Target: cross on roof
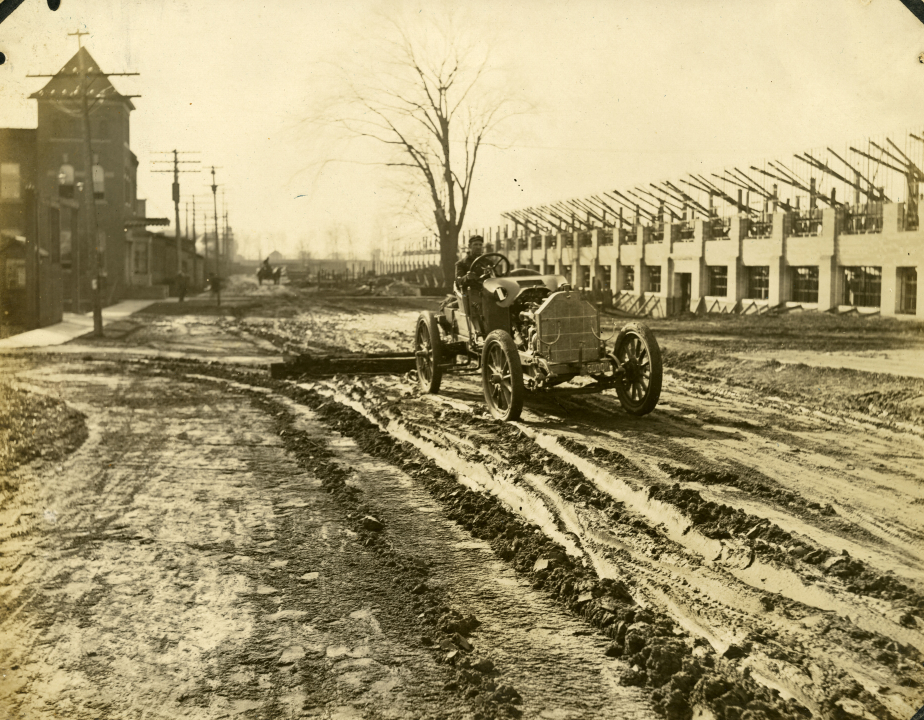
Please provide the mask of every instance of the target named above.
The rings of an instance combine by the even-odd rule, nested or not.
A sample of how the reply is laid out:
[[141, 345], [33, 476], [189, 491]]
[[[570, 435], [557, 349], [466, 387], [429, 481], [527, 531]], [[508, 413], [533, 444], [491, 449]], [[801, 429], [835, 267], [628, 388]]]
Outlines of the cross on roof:
[[74, 33], [68, 33], [68, 36], [77, 36], [78, 42], [79, 47], [82, 47], [82, 43], [81, 38], [84, 35], [88, 35], [91, 33], [80, 31], [78, 28], [78, 31]]

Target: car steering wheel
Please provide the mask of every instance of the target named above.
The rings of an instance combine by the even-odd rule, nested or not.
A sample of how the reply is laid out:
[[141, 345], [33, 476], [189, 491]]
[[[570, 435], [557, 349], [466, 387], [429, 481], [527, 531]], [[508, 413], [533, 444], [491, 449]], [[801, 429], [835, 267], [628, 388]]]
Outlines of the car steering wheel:
[[507, 257], [499, 253], [487, 253], [480, 256], [473, 261], [470, 267], [470, 271], [475, 273], [483, 278], [506, 276], [510, 271], [511, 265]]

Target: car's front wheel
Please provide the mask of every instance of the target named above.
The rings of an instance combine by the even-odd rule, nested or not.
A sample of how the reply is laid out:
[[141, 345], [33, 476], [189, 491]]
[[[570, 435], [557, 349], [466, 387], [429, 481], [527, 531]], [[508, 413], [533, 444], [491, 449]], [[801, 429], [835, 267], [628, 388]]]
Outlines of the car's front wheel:
[[485, 400], [489, 410], [495, 418], [505, 421], [512, 421], [519, 418], [522, 410], [525, 392], [522, 368], [518, 352], [510, 335], [502, 330], [495, 330], [489, 334], [485, 341], [482, 353], [482, 377]]
[[438, 393], [441, 384], [442, 374], [442, 350], [441, 339], [436, 318], [431, 311], [423, 311], [418, 318], [416, 326], [414, 346], [419, 387], [423, 393]]
[[663, 367], [660, 349], [652, 331], [644, 323], [632, 322], [624, 326], [617, 337], [613, 353], [622, 368], [622, 376], [615, 389], [624, 409], [633, 415], [644, 415], [650, 413], [657, 405], [661, 393]]

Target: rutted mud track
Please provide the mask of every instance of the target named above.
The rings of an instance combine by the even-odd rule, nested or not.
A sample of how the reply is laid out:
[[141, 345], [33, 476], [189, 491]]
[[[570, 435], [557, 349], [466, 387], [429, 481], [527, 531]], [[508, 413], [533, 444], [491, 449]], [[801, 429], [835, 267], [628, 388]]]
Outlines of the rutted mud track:
[[[185, 466], [199, 467], [197, 443], [212, 435], [222, 462], [249, 470], [228, 486], [220, 473], [196, 485], [203, 519], [217, 511], [194, 561], [171, 549], [147, 561], [202, 568], [186, 571], [224, 587], [210, 609], [237, 629], [220, 643], [191, 637], [186, 646], [198, 654], [179, 691], [157, 689], [159, 668], [170, 669], [180, 648], [163, 618], [167, 642], [119, 664], [109, 657], [108, 704], [100, 705], [68, 687], [74, 717], [95, 717], [93, 707], [119, 713], [118, 688], [140, 680], [149, 700], [163, 696], [163, 714], [318, 717], [455, 716], [741, 718], [909, 718], [924, 702], [924, 431], [909, 405], [901, 417], [824, 405], [804, 392], [776, 396], [759, 387], [719, 382], [689, 362], [667, 365], [662, 401], [655, 413], [640, 419], [623, 413], [613, 392], [576, 397], [530, 396], [519, 424], [496, 423], [485, 412], [477, 375], [448, 375], [439, 396], [421, 395], [411, 383], [390, 376], [275, 382], [251, 360], [243, 364], [172, 360], [87, 364], [88, 356], [59, 378], [39, 367], [23, 374], [36, 388], [59, 387], [63, 399], [90, 419], [91, 439], [66, 466], [73, 488], [107, 442], [138, 442], [167, 415], [185, 419], [186, 433], [153, 433], [154, 470], [121, 480], [113, 503], [144, 505], [151, 488], [174, 472], [159, 455], [170, 444], [183, 448]], [[17, 551], [5, 554], [2, 571], [36, 578], [28, 593], [6, 594], [4, 604], [22, 637], [43, 645], [90, 628], [95, 607], [112, 616], [112, 580], [99, 587], [75, 570], [44, 578], [39, 556], [50, 540], [30, 537], [31, 527], [14, 533]], [[229, 354], [245, 356], [249, 347], [296, 349], [305, 326], [317, 348], [390, 349], [407, 345], [414, 314], [400, 307], [387, 311], [389, 336], [374, 338], [376, 324], [324, 307], [286, 324], [293, 313], [203, 323], [203, 348], [216, 331], [234, 340]], [[87, 547], [98, 553], [114, 538], [160, 545], [181, 507], [168, 484], [169, 510], [141, 507], [146, 530], [121, 539], [124, 522], [78, 513], [57, 527], [91, 543], [63, 550], [75, 568]], [[36, 709], [60, 677], [40, 663], [29, 680], [8, 678], [0, 690], [19, 710]], [[112, 375], [127, 418], [112, 438], [92, 434], [109, 401], [88, 389]], [[94, 678], [108, 661], [102, 649], [81, 660], [58, 648], [53, 661]], [[126, 332], [176, 349], [150, 322]], [[89, 624], [56, 626], [51, 609]], [[336, 600], [356, 596], [356, 608], [340, 618]], [[120, 343], [117, 338], [91, 348], [98, 358]], [[79, 599], [72, 609], [59, 593], [62, 587]], [[74, 489], [77, 508], [94, 504]], [[16, 687], [36, 693], [26, 705]], [[229, 591], [250, 599], [229, 605]], [[140, 555], [125, 572], [140, 572]], [[22, 547], [25, 560], [8, 569]]]
[[[883, 483], [871, 484], [891, 466], [891, 489], [913, 505], [924, 494], [913, 472], [922, 447], [918, 436], [869, 425], [859, 440], [853, 423], [752, 397], [705, 398], [692, 379], [673, 376], [660, 413], [640, 420], [618, 411], [618, 399], [604, 395], [577, 402], [549, 397], [530, 403], [522, 423], [506, 425], [487, 418], [472, 377], [449, 380], [440, 396], [426, 396], [392, 378], [348, 379], [297, 384], [290, 391], [370, 452], [401, 466], [423, 483], [450, 514], [541, 589], [613, 640], [605, 654], [626, 660], [620, 683], [648, 688], [655, 709], [673, 718], [694, 711], [734, 719], [749, 710], [773, 716], [906, 717], [920, 705], [924, 651], [920, 527], [913, 510], [884, 513]], [[880, 459], [877, 467], [850, 474], [871, 456]], [[804, 483], [808, 472], [823, 482]]]
[[921, 592], [921, 500], [924, 490], [915, 471], [922, 447], [919, 437], [870, 428], [859, 438], [855, 428], [811, 417], [792, 421], [790, 409], [704, 396], [675, 376], [658, 414], [640, 420], [620, 413], [615, 397], [599, 396], [579, 404], [563, 399], [534, 403], [516, 430], [473, 415], [481, 402], [470, 379], [447, 383], [444, 399], [435, 396], [390, 398], [386, 382], [350, 394], [357, 409], [374, 414], [396, 437], [414, 437], [422, 451], [461, 472], [542, 526], [553, 516], [558, 531], [571, 536], [597, 577], [619, 579], [633, 588], [635, 600], [656, 609], [697, 637], [707, 639], [717, 655], [737, 657], [737, 667], [822, 715], [840, 708], [902, 718], [920, 705], [923, 596]]

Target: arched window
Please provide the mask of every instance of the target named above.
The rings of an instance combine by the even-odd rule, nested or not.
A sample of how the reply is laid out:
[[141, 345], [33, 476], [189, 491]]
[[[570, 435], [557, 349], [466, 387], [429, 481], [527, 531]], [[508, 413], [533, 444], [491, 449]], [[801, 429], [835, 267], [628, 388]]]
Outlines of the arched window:
[[74, 169], [72, 165], [65, 163], [60, 168], [58, 176], [58, 188], [60, 197], [72, 199], [74, 196], [74, 187], [75, 183], [74, 176]]
[[92, 168], [93, 189], [94, 193], [94, 199], [100, 200], [105, 198], [105, 193], [104, 170], [100, 165], [96, 164]]

